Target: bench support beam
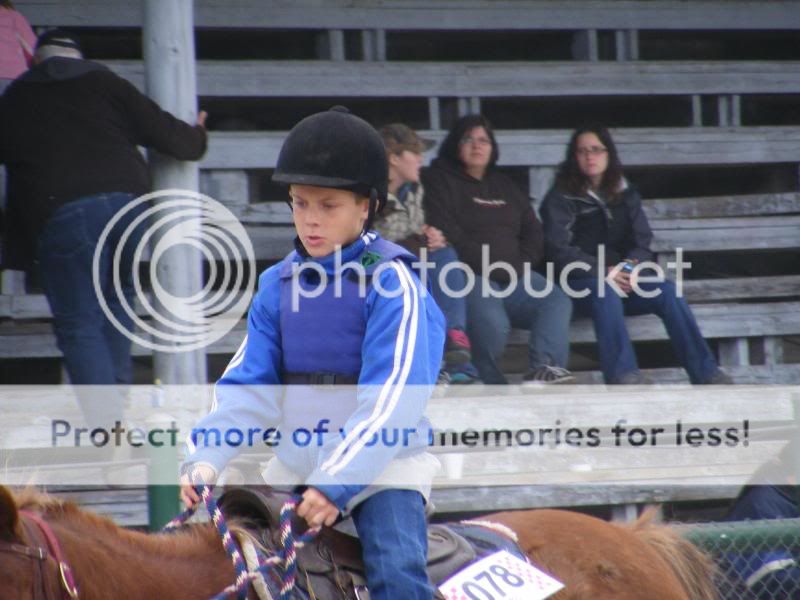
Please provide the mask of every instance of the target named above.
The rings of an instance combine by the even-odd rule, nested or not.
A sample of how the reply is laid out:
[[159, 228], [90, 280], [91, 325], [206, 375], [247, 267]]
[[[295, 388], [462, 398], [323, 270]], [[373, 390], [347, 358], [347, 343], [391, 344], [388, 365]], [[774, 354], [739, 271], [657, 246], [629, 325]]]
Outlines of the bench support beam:
[[556, 170], [554, 167], [531, 167], [529, 170], [529, 195], [533, 200], [537, 208], [540, 206], [542, 201], [552, 185], [554, 181]]
[[588, 29], [575, 33], [573, 38], [572, 49], [572, 55], [575, 60], [582, 60], [595, 62], [599, 60], [598, 41], [598, 33], [596, 29]]
[[639, 59], [638, 31], [634, 29], [628, 29], [626, 30], [615, 30], [616, 61], [630, 61]]
[[428, 101], [429, 121], [431, 130], [441, 130], [441, 125], [440, 102], [438, 97], [429, 97]]
[[201, 171], [200, 176], [200, 191], [234, 210], [242, 208], [249, 204], [250, 195], [248, 174], [245, 170], [229, 169], [219, 169], [211, 171]]
[[763, 340], [764, 362], [767, 365], [779, 365], [784, 363], [784, 356], [783, 339], [779, 336], [766, 336]]
[[723, 339], [718, 342], [719, 354], [719, 362], [721, 366], [741, 366], [750, 364], [748, 342], [747, 338], [736, 338], [732, 339]]

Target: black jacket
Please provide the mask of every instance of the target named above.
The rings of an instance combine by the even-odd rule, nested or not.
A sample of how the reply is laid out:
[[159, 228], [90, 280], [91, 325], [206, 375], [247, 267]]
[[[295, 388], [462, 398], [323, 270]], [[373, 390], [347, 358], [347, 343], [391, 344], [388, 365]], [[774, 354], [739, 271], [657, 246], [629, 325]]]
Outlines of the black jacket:
[[3, 262], [5, 267], [27, 268], [32, 261], [35, 241], [45, 222], [61, 206], [75, 199], [98, 193], [127, 192], [139, 195], [151, 190], [147, 164], [137, 146], [151, 147], [181, 160], [197, 160], [205, 153], [206, 133], [202, 127], [189, 125], [166, 112], [131, 84], [113, 73], [104, 66], [88, 60], [53, 57], [34, 67], [11, 84], [0, 100], [0, 162], [7, 167], [7, 211], [5, 226]]
[[[553, 187], [546, 195], [540, 207], [540, 211], [545, 233], [545, 244], [547, 259], [554, 262], [559, 273], [566, 265], [575, 261], [582, 261], [591, 265], [591, 274], [596, 276], [598, 269], [598, 245], [605, 244], [605, 266], [615, 265], [627, 258], [643, 261], [652, 260], [653, 254], [649, 248], [653, 235], [646, 216], [642, 209], [640, 196], [634, 188], [627, 187], [618, 201], [609, 205], [600, 197], [592, 192], [574, 196]], [[574, 276], [579, 276], [586, 271], [577, 270], [572, 272]]]
[[[488, 245], [490, 262], [502, 261], [510, 264], [520, 276], [527, 261], [534, 270], [544, 257], [542, 226], [531, 207], [529, 200], [506, 175], [492, 169], [479, 181], [465, 173], [460, 167], [444, 159], [437, 159], [421, 174], [425, 191], [424, 204], [427, 223], [442, 230], [448, 241], [455, 249], [460, 259], [478, 273], [482, 273], [481, 246]], [[491, 277], [501, 283], [506, 283], [508, 279], [506, 272], [494, 269]]]

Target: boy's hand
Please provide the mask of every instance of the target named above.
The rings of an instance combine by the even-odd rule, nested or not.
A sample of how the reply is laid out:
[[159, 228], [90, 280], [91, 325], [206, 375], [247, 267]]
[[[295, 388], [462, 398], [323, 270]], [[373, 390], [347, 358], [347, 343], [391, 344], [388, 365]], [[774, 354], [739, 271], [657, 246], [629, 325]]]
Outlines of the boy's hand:
[[339, 509], [323, 494], [318, 490], [312, 487], [307, 489], [303, 494], [303, 498], [297, 509], [297, 515], [305, 519], [309, 527], [330, 526], [335, 522], [339, 514]]
[[187, 508], [192, 508], [199, 502], [201, 498], [194, 488], [194, 484], [204, 483], [209, 485], [213, 484], [216, 479], [216, 473], [213, 467], [203, 463], [199, 463], [193, 466], [191, 473], [193, 479], [191, 479], [189, 474], [182, 475], [180, 480], [181, 484], [180, 495], [181, 500]]

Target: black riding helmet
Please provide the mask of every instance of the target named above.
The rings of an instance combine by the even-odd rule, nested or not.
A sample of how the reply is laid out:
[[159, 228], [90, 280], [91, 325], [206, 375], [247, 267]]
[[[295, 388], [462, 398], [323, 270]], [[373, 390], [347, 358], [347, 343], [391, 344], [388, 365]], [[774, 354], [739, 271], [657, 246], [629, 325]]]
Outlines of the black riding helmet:
[[299, 184], [350, 190], [369, 199], [369, 215], [365, 225], [366, 230], [370, 227], [374, 217], [385, 206], [388, 192], [388, 164], [383, 142], [377, 131], [364, 120], [350, 113], [345, 107], [335, 106], [327, 111], [314, 114], [302, 120], [291, 130], [282, 146], [272, 180], [286, 184]]

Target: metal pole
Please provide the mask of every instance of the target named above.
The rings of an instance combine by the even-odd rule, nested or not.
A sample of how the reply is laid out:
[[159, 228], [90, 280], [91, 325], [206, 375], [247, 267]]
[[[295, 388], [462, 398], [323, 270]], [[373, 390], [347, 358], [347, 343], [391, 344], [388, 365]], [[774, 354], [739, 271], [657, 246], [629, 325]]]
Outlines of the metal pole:
[[[194, 34], [192, 0], [143, 0], [143, 43], [147, 93], [161, 107], [189, 123], [195, 123], [197, 115]], [[169, 294], [184, 298], [197, 293], [202, 289], [202, 255], [198, 249], [186, 244], [181, 244], [170, 248], [159, 260], [157, 270], [158, 281]], [[154, 368], [157, 381], [164, 384], [189, 384], [206, 383], [207, 377], [204, 349], [178, 353], [154, 352]], [[197, 191], [199, 182], [197, 163], [179, 161], [150, 151], [149, 155], [154, 191], [173, 189]], [[148, 490], [150, 526], [157, 529], [176, 514], [178, 507], [177, 486], [149, 485]], [[151, 482], [176, 480], [178, 460], [177, 449], [166, 444], [151, 460]], [[160, 198], [156, 202], [165, 202], [175, 198]], [[169, 415], [160, 415], [166, 420]]]

